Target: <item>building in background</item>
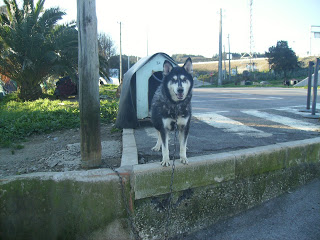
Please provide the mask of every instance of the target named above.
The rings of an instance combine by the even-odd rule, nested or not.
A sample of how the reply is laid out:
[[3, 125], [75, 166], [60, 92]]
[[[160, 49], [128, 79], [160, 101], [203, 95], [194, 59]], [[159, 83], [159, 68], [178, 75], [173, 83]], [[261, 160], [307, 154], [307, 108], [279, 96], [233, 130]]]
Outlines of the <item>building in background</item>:
[[309, 56], [319, 56], [320, 54], [320, 26], [312, 25], [311, 24], [310, 31], [310, 43]]

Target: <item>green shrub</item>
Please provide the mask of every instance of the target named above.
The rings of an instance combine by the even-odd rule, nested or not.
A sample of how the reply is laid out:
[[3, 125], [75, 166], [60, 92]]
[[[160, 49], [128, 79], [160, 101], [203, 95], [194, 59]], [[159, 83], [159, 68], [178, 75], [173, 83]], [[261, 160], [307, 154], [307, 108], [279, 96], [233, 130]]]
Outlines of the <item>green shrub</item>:
[[[14, 143], [21, 142], [27, 137], [33, 134], [48, 133], [59, 130], [77, 128], [80, 126], [79, 109], [79, 105], [77, 101], [72, 102], [70, 101], [65, 101], [45, 99], [39, 99], [35, 101], [29, 101], [25, 102], [19, 101], [16, 94], [11, 94], [4, 97], [0, 102], [0, 147], [10, 147]], [[100, 101], [100, 110], [101, 122], [106, 123], [110, 123], [115, 122], [118, 110], [118, 99], [114, 98]], [[108, 92], [107, 89], [112, 87], [104, 87], [104, 90], [108, 96], [115, 95], [115, 91]]]
[[18, 142], [35, 133], [46, 133], [62, 129], [74, 128], [79, 126], [79, 110], [78, 103], [74, 102], [74, 103], [66, 101], [62, 102], [58, 100], [54, 101], [47, 99], [40, 99], [32, 102], [21, 102], [12, 100], [10, 101], [1, 103], [0, 108], [0, 133], [1, 137], [0, 142], [0, 146], [8, 147], [13, 142]]

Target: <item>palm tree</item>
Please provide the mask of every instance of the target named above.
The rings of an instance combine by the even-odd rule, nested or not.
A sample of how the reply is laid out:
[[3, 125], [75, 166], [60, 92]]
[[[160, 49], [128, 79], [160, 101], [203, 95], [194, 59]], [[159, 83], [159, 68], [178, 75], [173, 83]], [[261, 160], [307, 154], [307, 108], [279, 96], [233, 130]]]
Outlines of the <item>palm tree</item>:
[[76, 24], [72, 23], [61, 25], [56, 24], [66, 14], [57, 8], [44, 9], [43, 7], [45, 0], [38, 0], [35, 6], [33, 0], [24, 0], [22, 9], [19, 9], [16, 0], [4, 0], [7, 10], [7, 14], [4, 13], [0, 15], [0, 73], [16, 81], [19, 89], [18, 96], [23, 100], [33, 100], [38, 98], [42, 95], [42, 90], [40, 84], [45, 81], [47, 77], [51, 76], [75, 73], [77, 68], [78, 40], [78, 34], [75, 28]]

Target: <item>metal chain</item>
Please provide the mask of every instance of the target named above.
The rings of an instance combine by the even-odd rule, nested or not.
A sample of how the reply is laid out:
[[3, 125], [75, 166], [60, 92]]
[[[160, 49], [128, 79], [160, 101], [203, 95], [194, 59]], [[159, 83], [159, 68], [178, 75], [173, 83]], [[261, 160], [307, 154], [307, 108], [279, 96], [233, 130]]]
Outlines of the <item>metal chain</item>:
[[[169, 236], [169, 229], [170, 219], [172, 207], [172, 198], [175, 168], [176, 149], [177, 137], [177, 123], [176, 121], [174, 132], [174, 144], [173, 159], [171, 176], [170, 189], [168, 201], [168, 206], [166, 218], [166, 226], [165, 239], [167, 240]], [[142, 239], [139, 235], [139, 231], [138, 231], [132, 218], [132, 214], [131, 213], [128, 205], [128, 201], [127, 197], [125, 193], [125, 188], [123, 183], [123, 179], [119, 172], [114, 168], [110, 166], [107, 167], [109, 168], [117, 174], [121, 188], [121, 192], [123, 200], [125, 204], [125, 208], [127, 213], [130, 224], [130, 226], [136, 240], [138, 240]], [[175, 115], [177, 118], [177, 106], [175, 106]]]
[[[166, 224], [165, 231], [166, 229], [165, 235], [165, 239], [167, 240], [169, 236], [169, 231], [170, 219], [172, 207], [172, 198], [174, 178], [175, 168], [176, 149], [177, 135], [177, 123], [176, 121], [174, 132], [174, 144], [173, 159], [171, 176], [170, 189], [169, 187], [170, 191], [168, 201], [168, 206], [166, 218]], [[178, 117], [177, 114], [177, 106], [175, 106], [175, 114], [176, 118]]]
[[128, 200], [126, 195], [125, 192], [125, 188], [123, 183], [123, 179], [119, 172], [114, 168], [110, 166], [107, 167], [109, 168], [117, 174], [119, 181], [119, 182], [121, 186], [121, 192], [122, 196], [125, 206], [125, 207], [128, 217], [130, 224], [131, 229], [134, 235], [134, 237], [136, 240], [140, 240], [143, 239], [139, 236], [139, 232], [137, 229], [133, 220], [132, 215], [129, 208], [128, 204]]

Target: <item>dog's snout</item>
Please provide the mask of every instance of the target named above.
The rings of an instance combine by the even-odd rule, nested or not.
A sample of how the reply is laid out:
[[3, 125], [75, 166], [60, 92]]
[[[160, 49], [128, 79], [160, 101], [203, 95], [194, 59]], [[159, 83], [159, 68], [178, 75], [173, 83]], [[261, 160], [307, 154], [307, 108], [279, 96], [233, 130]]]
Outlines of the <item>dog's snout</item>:
[[184, 89], [183, 88], [179, 88], [177, 89], [178, 93], [181, 93], [179, 94], [183, 93]]

